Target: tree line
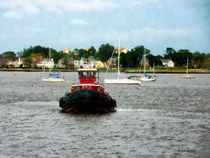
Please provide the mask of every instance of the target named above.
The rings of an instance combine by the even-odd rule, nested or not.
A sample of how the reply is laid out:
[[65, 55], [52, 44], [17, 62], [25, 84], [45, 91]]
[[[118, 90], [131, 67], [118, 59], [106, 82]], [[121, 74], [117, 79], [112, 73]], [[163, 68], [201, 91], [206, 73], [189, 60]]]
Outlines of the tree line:
[[[191, 52], [187, 49], [181, 49], [177, 51], [172, 48], [166, 48], [166, 52], [162, 55], [153, 55], [150, 50], [146, 48], [142, 45], [141, 45], [133, 48], [134, 49], [129, 50], [125, 53], [121, 52], [120, 57], [120, 63], [121, 67], [126, 68], [136, 68], [140, 66], [145, 49], [146, 51], [146, 56], [148, 60], [151, 67], [155, 65], [156, 66], [161, 66], [162, 64], [161, 59], [170, 59], [174, 62], [176, 67], [181, 67], [186, 65], [187, 57], [189, 60], [189, 68], [210, 68], [210, 53]], [[14, 57], [18, 56], [19, 57], [24, 58], [24, 64], [32, 66], [37, 63], [33, 61], [40, 61], [44, 58], [49, 58], [49, 49], [51, 52], [51, 58], [53, 58], [56, 64], [62, 58], [65, 62], [70, 58], [74, 60], [80, 60], [82, 57], [88, 59], [91, 55], [97, 60], [101, 60], [99, 61], [106, 62], [112, 56], [117, 59], [117, 48], [107, 43], [100, 46], [97, 51], [92, 45], [88, 50], [84, 49], [80, 49], [76, 48], [72, 52], [68, 54], [61, 51], [57, 51], [53, 48], [38, 46], [31, 47], [22, 51], [17, 53], [17, 56], [13, 51], [8, 51], [1, 54], [0, 53], [0, 57]]]

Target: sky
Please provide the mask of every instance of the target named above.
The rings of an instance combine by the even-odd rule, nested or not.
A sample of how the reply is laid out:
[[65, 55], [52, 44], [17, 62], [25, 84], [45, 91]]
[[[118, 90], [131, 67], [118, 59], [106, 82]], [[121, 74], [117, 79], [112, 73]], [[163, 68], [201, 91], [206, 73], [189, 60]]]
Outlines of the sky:
[[103, 44], [109, 43], [117, 48], [120, 40], [120, 46], [129, 49], [142, 45], [151, 50], [152, 55], [164, 54], [167, 47], [171, 47], [178, 51], [181, 49], [188, 49], [192, 52], [199, 51], [199, 52], [210, 53], [210, 0], [0, 0], [0, 53], [7, 51], [19, 52], [32, 46], [40, 45], [45, 47], [49, 46], [57, 50], [62, 50], [69, 47], [72, 50], [76, 48], [89, 48], [93, 46], [97, 49]]

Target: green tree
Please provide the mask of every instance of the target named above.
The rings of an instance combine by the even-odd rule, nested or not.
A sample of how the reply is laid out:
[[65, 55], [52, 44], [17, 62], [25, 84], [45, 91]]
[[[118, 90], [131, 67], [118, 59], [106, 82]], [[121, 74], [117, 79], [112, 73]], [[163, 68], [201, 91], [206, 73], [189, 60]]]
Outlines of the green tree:
[[29, 58], [31, 59], [31, 63], [30, 63], [32, 68], [37, 67], [35, 66], [43, 60], [43, 56], [40, 54], [31, 54], [31, 56]]
[[127, 62], [125, 53], [121, 53], [120, 56], [120, 62], [123, 68], [126, 68], [127, 66]]
[[203, 53], [198, 52], [194, 52], [196, 53], [193, 53], [193, 62], [195, 67], [197, 68], [201, 68], [206, 67], [203, 65], [207, 64], [205, 62], [209, 61], [207, 60], [208, 58], [208, 53], [207, 55]]
[[12, 51], [7, 51], [5, 52], [1, 54], [0, 53], [0, 57], [16, 57], [16, 54]]
[[171, 59], [173, 62], [175, 60], [176, 52], [173, 48], [168, 48], [170, 47], [166, 48], [166, 54], [164, 54], [164, 58], [167, 59]]
[[204, 67], [210, 69], [210, 58], [207, 58], [204, 63]]
[[137, 66], [139, 63], [138, 56], [137, 52], [128, 51], [126, 54], [126, 59], [128, 68], [129, 67], [137, 67]]
[[[144, 48], [145, 50], [144, 46], [140, 45], [142, 46], [137, 46], [126, 53], [126, 55], [127, 63], [128, 67], [139, 67], [140, 65], [140, 63], [144, 54]], [[150, 50], [148, 49], [146, 49], [146, 55], [149, 54], [150, 54]]]
[[78, 57], [80, 58], [85, 57], [83, 58], [88, 58], [89, 56], [88, 51], [84, 49], [79, 49], [78, 52]]
[[63, 58], [68, 56], [68, 54], [61, 52], [63, 51], [55, 52], [57, 51], [52, 51], [51, 56], [56, 64], [57, 63], [59, 62], [57, 61]]
[[99, 52], [98, 53], [100, 54], [98, 54], [101, 61], [103, 62], [107, 61], [110, 57], [111, 59], [112, 54], [114, 50], [114, 47], [109, 44], [102, 44], [99, 48]]
[[161, 66], [162, 65], [162, 61], [161, 60], [163, 57], [161, 55], [157, 55], [156, 57], [155, 55], [155, 65], [157, 65]]
[[185, 66], [186, 65], [187, 59], [188, 57], [189, 63], [189, 67], [191, 67], [192, 59], [192, 53], [188, 50], [186, 49], [182, 49], [180, 50], [175, 54], [174, 58], [174, 62], [176, 66]]
[[160, 65], [158, 66], [162, 65], [161, 59], [164, 58], [160, 55], [154, 56], [155, 55], [149, 54], [148, 53], [147, 58], [149, 61], [150, 68], [151, 67], [155, 66]]
[[32, 62], [32, 58], [30, 57], [25, 57], [23, 61], [23, 65], [28, 66], [26, 67], [31, 67]]
[[38, 45], [38, 46], [31, 47], [27, 49], [25, 49], [21, 52], [19, 53], [21, 57], [28, 57], [32, 54], [40, 54], [45, 58], [49, 57], [49, 49], [51, 49], [51, 56], [53, 56], [53, 54], [57, 53], [56, 50], [48, 47], [43, 47]]
[[88, 51], [88, 54], [91, 56], [95, 56], [96, 50], [92, 45]]

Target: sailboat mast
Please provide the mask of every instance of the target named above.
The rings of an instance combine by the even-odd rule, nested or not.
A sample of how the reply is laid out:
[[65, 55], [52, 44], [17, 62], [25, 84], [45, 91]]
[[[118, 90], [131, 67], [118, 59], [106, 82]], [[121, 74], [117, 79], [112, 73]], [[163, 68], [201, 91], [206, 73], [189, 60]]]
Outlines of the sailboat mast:
[[146, 49], [144, 47], [144, 75], [146, 72], [145, 66], [146, 62]]
[[188, 57], [187, 59], [187, 75], [188, 73]]
[[51, 50], [49, 46], [49, 61], [51, 58]]
[[119, 79], [120, 73], [120, 40], [119, 40], [118, 53], [118, 75], [117, 79]]
[[49, 73], [51, 70], [51, 50], [49, 46], [49, 62], [48, 60], [49, 64]]

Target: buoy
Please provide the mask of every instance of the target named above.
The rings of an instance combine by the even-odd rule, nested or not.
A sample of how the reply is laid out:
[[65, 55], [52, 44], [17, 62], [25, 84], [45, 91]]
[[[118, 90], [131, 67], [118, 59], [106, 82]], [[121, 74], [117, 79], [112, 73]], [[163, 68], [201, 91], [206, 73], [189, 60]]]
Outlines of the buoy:
[[18, 78], [17, 77], [15, 73], [14, 75], [14, 79]]

